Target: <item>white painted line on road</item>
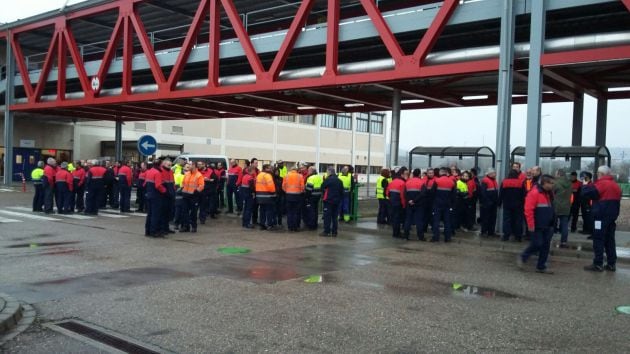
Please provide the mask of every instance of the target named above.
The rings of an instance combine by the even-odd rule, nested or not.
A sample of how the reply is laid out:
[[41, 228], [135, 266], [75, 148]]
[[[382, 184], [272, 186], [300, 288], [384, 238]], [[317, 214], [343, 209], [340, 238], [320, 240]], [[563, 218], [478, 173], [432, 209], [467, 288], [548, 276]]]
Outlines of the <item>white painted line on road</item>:
[[11, 219], [0, 217], [0, 223], [7, 223], [24, 222], [20, 220]]
[[[61, 217], [79, 220], [85, 220], [94, 219], [94, 217], [84, 215], [76, 214], [55, 214], [56, 216]], [[31, 211], [31, 209], [27, 207], [9, 207], [7, 208], [17, 210], [24, 211]]]
[[40, 220], [51, 221], [60, 221], [62, 220], [46, 216], [42, 216], [17, 212], [4, 210], [0, 210], [0, 213], [4, 214], [18, 217], [22, 217], [30, 219]]
[[127, 213], [121, 213], [120, 210], [116, 209], [99, 209], [99, 212], [107, 213], [112, 214], [123, 215], [128, 217], [129, 216], [146, 216], [146, 214], [142, 213], [137, 213], [133, 212]]
[[0, 192], [13, 192], [13, 190], [11, 189], [4, 188], [0, 188]]
[[98, 215], [101, 216], [111, 218], [128, 218], [128, 216], [124, 215], [115, 214], [106, 212], [107, 211], [100, 210], [99, 211]]

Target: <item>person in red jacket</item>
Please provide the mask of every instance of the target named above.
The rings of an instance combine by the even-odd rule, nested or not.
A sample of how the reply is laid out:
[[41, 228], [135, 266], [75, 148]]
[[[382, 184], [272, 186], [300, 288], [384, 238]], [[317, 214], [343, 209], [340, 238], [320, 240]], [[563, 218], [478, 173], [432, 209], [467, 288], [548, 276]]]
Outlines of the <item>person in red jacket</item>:
[[167, 190], [162, 181], [162, 170], [158, 159], [147, 171], [145, 175], [146, 205], [147, 209], [147, 213], [145, 225], [145, 236], [152, 237], [164, 237], [166, 233], [161, 231], [160, 228], [162, 213], [162, 205], [166, 198], [163, 196], [167, 195]]
[[391, 220], [393, 231], [393, 238], [401, 238], [401, 219], [407, 203], [405, 198], [406, 190], [406, 185], [401, 172], [405, 172], [398, 170], [394, 176], [393, 181], [387, 185], [386, 194], [390, 202]]
[[553, 197], [554, 177], [547, 175], [542, 175], [537, 183], [527, 195], [525, 201], [525, 214], [528, 231], [530, 232], [530, 243], [517, 260], [517, 265], [522, 269], [524, 265], [532, 254], [539, 253], [536, 269], [537, 273], [554, 274], [547, 269], [546, 263], [548, 258], [553, 231], [555, 218], [553, 203]]
[[418, 241], [424, 241], [424, 225], [425, 221], [424, 219], [426, 204], [426, 196], [427, 192], [426, 183], [426, 179], [420, 178], [421, 173], [421, 169], [414, 169], [411, 177], [406, 182], [406, 190], [407, 210], [404, 225], [405, 238], [409, 239], [411, 224], [415, 222]]
[[133, 177], [133, 173], [131, 169], [128, 165], [128, 161], [119, 161], [118, 176], [118, 182], [119, 186], [118, 190], [120, 195], [119, 199], [119, 203], [120, 211], [125, 213], [130, 212], [130, 205], [131, 189]]
[[85, 184], [86, 188], [85, 209], [84, 213], [88, 215], [97, 215], [99, 207], [105, 197], [105, 193], [104, 176], [107, 171], [105, 167], [101, 166], [100, 160], [92, 160], [88, 165], [89, 168], [86, 174]]
[[240, 194], [238, 191], [238, 187], [240, 184], [242, 178], [242, 174], [243, 170], [234, 159], [230, 159], [230, 166], [227, 172], [226, 190], [227, 196], [227, 203], [228, 209], [227, 213], [231, 214], [234, 213], [234, 200], [236, 200], [236, 208], [239, 216], [242, 210], [242, 205], [240, 201]]
[[448, 175], [448, 168], [441, 168], [439, 171], [440, 177], [435, 180], [432, 188], [434, 196], [433, 203], [433, 227], [432, 225], [433, 236], [430, 242], [439, 242], [440, 228], [439, 229], [440, 223], [442, 220], [444, 224], [444, 242], [450, 242], [452, 234], [452, 227], [451, 216], [453, 207], [454, 207], [456, 195], [456, 184]]
[[83, 212], [85, 207], [84, 204], [85, 182], [86, 171], [81, 161], [76, 161], [75, 168], [72, 172], [73, 180], [73, 195], [71, 199], [71, 210], [75, 211], [74, 210], [76, 206], [77, 212]]
[[55, 181], [56, 196], [58, 205], [58, 214], [69, 214], [73, 212], [70, 208], [73, 188], [73, 177], [71, 173], [67, 171], [68, 166], [68, 162], [63, 162], [60, 169], [56, 172]]
[[44, 175], [42, 179], [43, 183], [44, 195], [44, 212], [48, 214], [53, 213], [53, 203], [54, 195], [55, 179], [57, 168], [56, 160], [51, 157], [47, 159], [46, 167], [45, 165], [44, 170]]
[[144, 188], [147, 169], [147, 165], [146, 162], [141, 162], [138, 176], [137, 185], [136, 202], [138, 206], [137, 212], [145, 212], [145, 186]]

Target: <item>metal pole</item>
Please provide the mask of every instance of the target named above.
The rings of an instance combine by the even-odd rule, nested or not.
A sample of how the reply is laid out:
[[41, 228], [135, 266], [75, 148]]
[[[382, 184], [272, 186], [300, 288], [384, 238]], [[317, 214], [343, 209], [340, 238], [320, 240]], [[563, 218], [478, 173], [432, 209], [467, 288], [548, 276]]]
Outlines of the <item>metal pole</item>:
[[120, 161], [123, 159], [122, 144], [122, 121], [118, 120], [116, 120], [115, 124], [115, 161]]
[[370, 178], [371, 160], [371, 112], [368, 112], [368, 144], [367, 165], [367, 172], [366, 195], [369, 199]]
[[546, 13], [544, 0], [536, 0], [531, 3], [530, 49], [528, 84], [527, 121], [526, 138], [526, 147], [525, 166], [531, 167], [539, 164], [540, 140], [541, 111], [542, 99], [542, 80], [541, 59], [544, 49]]
[[607, 115], [607, 109], [608, 103], [607, 98], [603, 97], [599, 97], [597, 101], [596, 136], [596, 142], [595, 142], [597, 146], [605, 146], [606, 144]]
[[4, 124], [4, 175], [3, 182], [6, 186], [12, 184], [13, 170], [13, 147], [14, 143], [13, 139], [14, 127], [14, 113], [10, 110], [10, 106], [13, 102], [14, 98], [14, 86], [15, 68], [11, 44], [11, 32], [9, 31], [7, 35], [6, 44], [6, 80], [5, 101]]
[[399, 141], [400, 129], [401, 103], [401, 89], [393, 89], [392, 110], [391, 134], [390, 151], [390, 167], [397, 166], [398, 164]]
[[314, 115], [314, 119], [316, 126], [317, 131], [316, 138], [317, 139], [316, 146], [316, 165], [317, 171], [319, 174], [320, 170], [320, 154], [321, 134], [320, 115]]
[[[583, 130], [583, 122], [584, 100], [584, 93], [578, 93], [573, 103], [573, 115], [572, 138], [572, 146], [582, 146]], [[571, 159], [571, 171], [578, 171], [581, 167], [581, 160], [578, 156]]]
[[[504, 0], [501, 24], [500, 49], [500, 63], [498, 93], [498, 106], [496, 152], [496, 166], [498, 180], [502, 180], [507, 174], [509, 166], [509, 157], [510, 139], [513, 80], [514, 45], [515, 31], [515, 21], [513, 0]], [[482, 176], [484, 171], [480, 171]]]

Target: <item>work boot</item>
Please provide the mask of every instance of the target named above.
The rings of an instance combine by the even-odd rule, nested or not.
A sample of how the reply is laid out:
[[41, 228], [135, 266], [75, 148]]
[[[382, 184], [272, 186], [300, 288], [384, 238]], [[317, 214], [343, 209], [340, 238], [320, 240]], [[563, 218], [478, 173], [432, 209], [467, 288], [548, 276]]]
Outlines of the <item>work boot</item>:
[[537, 274], [538, 273], [552, 275], [550, 274], [554, 274], [554, 272], [549, 270], [545, 268], [546, 269], [536, 269]]
[[319, 234], [319, 236], [324, 237], [330, 237], [331, 235], [331, 234], [323, 232]]
[[195, 227], [194, 226], [191, 230], [192, 233], [196, 233], [197, 232], [197, 228]]
[[584, 268], [585, 271], [602, 272], [604, 271], [604, 268], [601, 266], [593, 264], [586, 266]]
[[604, 269], [608, 271], [615, 272], [616, 270], [616, 266], [614, 265], [608, 265], [608, 264], [604, 266]]

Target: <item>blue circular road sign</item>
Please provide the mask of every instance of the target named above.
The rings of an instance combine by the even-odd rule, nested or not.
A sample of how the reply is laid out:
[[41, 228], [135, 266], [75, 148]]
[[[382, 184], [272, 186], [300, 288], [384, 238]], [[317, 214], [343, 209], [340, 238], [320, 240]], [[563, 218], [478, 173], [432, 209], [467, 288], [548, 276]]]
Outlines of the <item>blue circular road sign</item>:
[[137, 142], [137, 146], [138, 150], [142, 155], [147, 156], [155, 154], [155, 153], [157, 149], [157, 143], [156, 139], [152, 136], [148, 135], [144, 135], [139, 138]]

